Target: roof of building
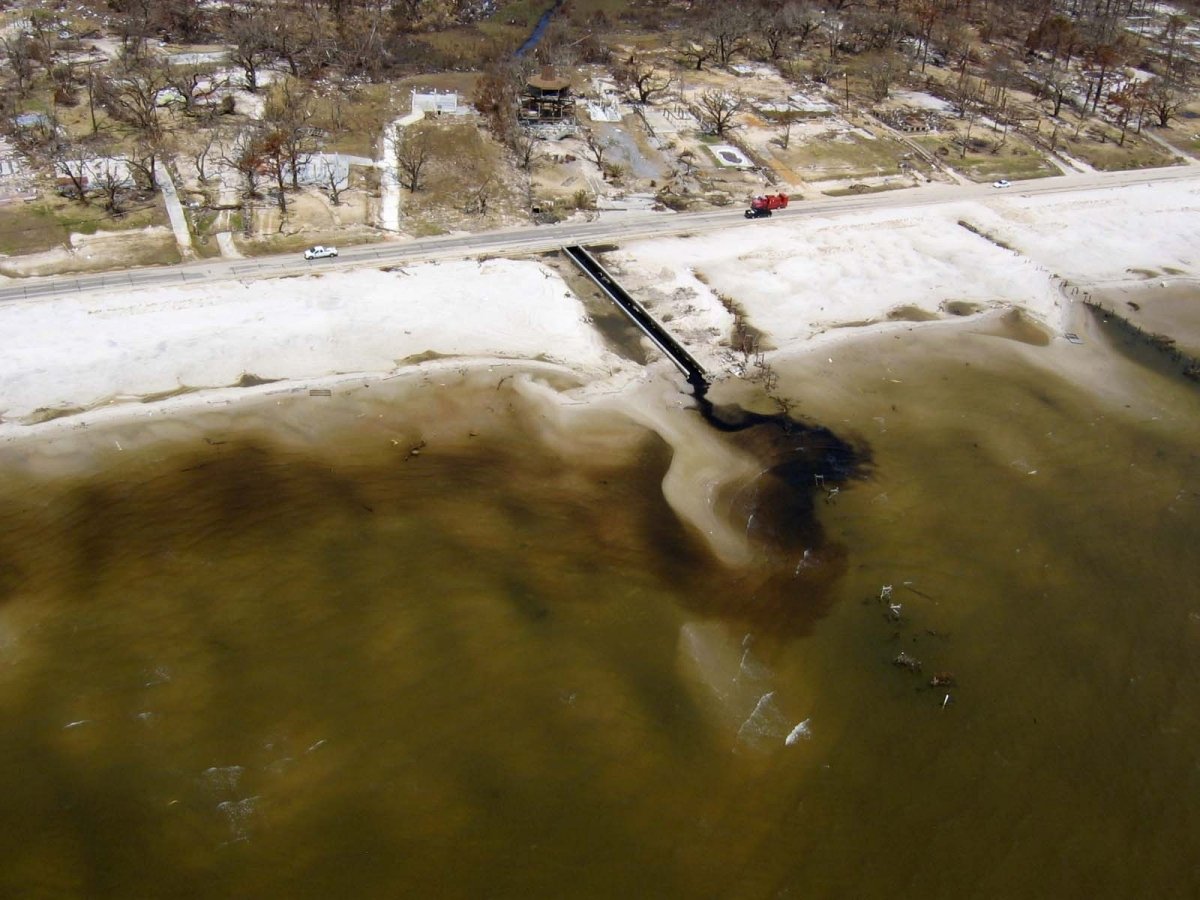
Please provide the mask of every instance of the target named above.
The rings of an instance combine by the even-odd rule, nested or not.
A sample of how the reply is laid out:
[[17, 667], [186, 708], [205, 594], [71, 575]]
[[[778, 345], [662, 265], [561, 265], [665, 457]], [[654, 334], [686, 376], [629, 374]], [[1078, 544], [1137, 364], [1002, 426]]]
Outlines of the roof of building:
[[537, 75], [531, 76], [527, 81], [527, 85], [543, 90], [562, 90], [570, 86], [570, 79], [558, 75], [553, 66], [544, 66]]

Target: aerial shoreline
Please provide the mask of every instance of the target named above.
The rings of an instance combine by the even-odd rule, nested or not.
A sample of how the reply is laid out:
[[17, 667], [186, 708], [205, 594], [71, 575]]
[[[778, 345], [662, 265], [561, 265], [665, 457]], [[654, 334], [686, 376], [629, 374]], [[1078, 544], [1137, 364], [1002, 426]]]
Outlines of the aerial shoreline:
[[[0, 371], [0, 432], [6, 440], [77, 426], [124, 409], [131, 416], [161, 415], [198, 404], [389, 377], [419, 369], [423, 360], [446, 358], [458, 366], [527, 360], [572, 373], [595, 392], [609, 393], [645, 376], [641, 367], [605, 346], [582, 303], [555, 269], [537, 261], [496, 259], [424, 263], [391, 270], [327, 270], [307, 276], [89, 294], [0, 304], [0, 323], [16, 349]], [[1200, 175], [1184, 181], [1044, 196], [1003, 193], [932, 207], [888, 208], [821, 218], [742, 225], [714, 233], [629, 241], [605, 253], [606, 264], [717, 380], [753, 376], [744, 348], [734, 348], [735, 319], [741, 318], [761, 334], [766, 357], [827, 350], [862, 333], [923, 325], [913, 319], [956, 321], [993, 311], [1019, 309], [1055, 339], [1062, 339], [1072, 290], [1187, 283], [1200, 274], [1193, 248], [1200, 244]]]

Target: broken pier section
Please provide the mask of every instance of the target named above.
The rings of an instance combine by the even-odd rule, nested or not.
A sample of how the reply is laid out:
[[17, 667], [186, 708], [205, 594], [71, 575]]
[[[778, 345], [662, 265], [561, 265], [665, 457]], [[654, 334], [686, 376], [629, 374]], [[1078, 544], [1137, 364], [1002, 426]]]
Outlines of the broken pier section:
[[632, 296], [627, 293], [604, 267], [582, 246], [565, 246], [563, 251], [628, 317], [643, 333], [647, 335], [680, 370], [698, 396], [703, 396], [709, 386], [705, 371], [686, 350]]

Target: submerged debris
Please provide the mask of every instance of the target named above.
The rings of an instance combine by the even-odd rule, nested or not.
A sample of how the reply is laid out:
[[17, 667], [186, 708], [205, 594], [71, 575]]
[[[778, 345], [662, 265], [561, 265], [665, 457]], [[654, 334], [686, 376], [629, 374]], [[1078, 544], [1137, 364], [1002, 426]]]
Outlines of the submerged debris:
[[812, 735], [810, 725], [811, 719], [805, 719], [794, 727], [785, 739], [785, 746], [792, 746], [802, 739], [806, 740], [811, 739]]
[[930, 681], [930, 687], [942, 687], [953, 686], [955, 683], [955, 677], [952, 673], [946, 672], [940, 672], [933, 675]]

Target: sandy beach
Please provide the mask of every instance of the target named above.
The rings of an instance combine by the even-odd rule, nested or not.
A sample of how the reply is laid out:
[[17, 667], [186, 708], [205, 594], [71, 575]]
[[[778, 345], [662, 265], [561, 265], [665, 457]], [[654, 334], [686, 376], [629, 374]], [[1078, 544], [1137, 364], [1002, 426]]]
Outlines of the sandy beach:
[[[452, 358], [457, 362], [527, 359], [562, 367], [604, 395], [648, 374], [612, 351], [590, 325], [584, 306], [554, 271], [534, 261], [491, 260], [418, 265], [392, 271], [362, 271], [7, 303], [0, 310], [0, 326], [11, 345], [0, 364], [0, 433], [5, 439], [36, 434], [53, 420], [78, 426], [98, 413], [140, 416], [292, 386], [317, 387], [346, 378], [382, 378], [418, 368], [423, 361]], [[824, 352], [859, 335], [1017, 308], [1056, 341], [1071, 330], [1072, 303], [1092, 285], [1129, 292], [1146, 286], [1185, 285], [1200, 270], [1200, 179], [1156, 186], [1103, 189], [1062, 197], [1028, 197], [1000, 192], [989, 199], [914, 210], [851, 214], [817, 221], [755, 223], [704, 236], [637, 241], [603, 257], [627, 288], [667, 325], [717, 380], [748, 374], [746, 354], [733, 347], [735, 312], [756, 332], [767, 360], [778, 354]], [[1176, 300], [1175, 320], [1190, 321], [1186, 300]]]
[[[647, 426], [676, 451], [664, 488], [669, 500], [727, 562], [745, 562], [753, 554], [717, 511], [725, 486], [752, 476], [757, 463], [716, 443], [696, 417], [676, 415], [693, 404], [676, 371], [646, 342], [648, 365], [629, 360], [593, 326], [586, 304], [555, 269], [538, 261], [493, 259], [346, 272], [15, 302], [0, 306], [0, 325], [13, 347], [0, 362], [0, 439], [17, 451], [8, 458], [34, 468], [71, 457], [71, 435], [104, 423], [127, 431], [140, 426], [214, 409], [251, 408], [329, 392], [344, 395], [397, 377], [427, 383], [499, 366], [498, 381], [508, 373], [561, 436], [545, 436], [563, 448], [595, 429], [594, 419], [616, 416]], [[909, 210], [886, 210], [813, 220], [754, 223], [700, 236], [636, 241], [601, 255], [606, 265], [711, 374], [715, 395], [770, 409], [762, 393], [774, 366], [797, 365], [832, 380], [872, 367], [870, 355], [856, 349], [892, 332], [928, 330], [932, 347], [964, 331], [1013, 337], [1031, 344], [1030, 361], [1105, 392], [1085, 353], [1063, 336], [1083, 331], [1090, 285], [1132, 296], [1174, 297], [1171, 319], [1186, 331], [1195, 303], [1186, 286], [1200, 271], [1199, 178], [1165, 185], [1099, 189], [1056, 198], [999, 192], [985, 200]], [[822, 404], [808, 400], [792, 412], [819, 420]]]

